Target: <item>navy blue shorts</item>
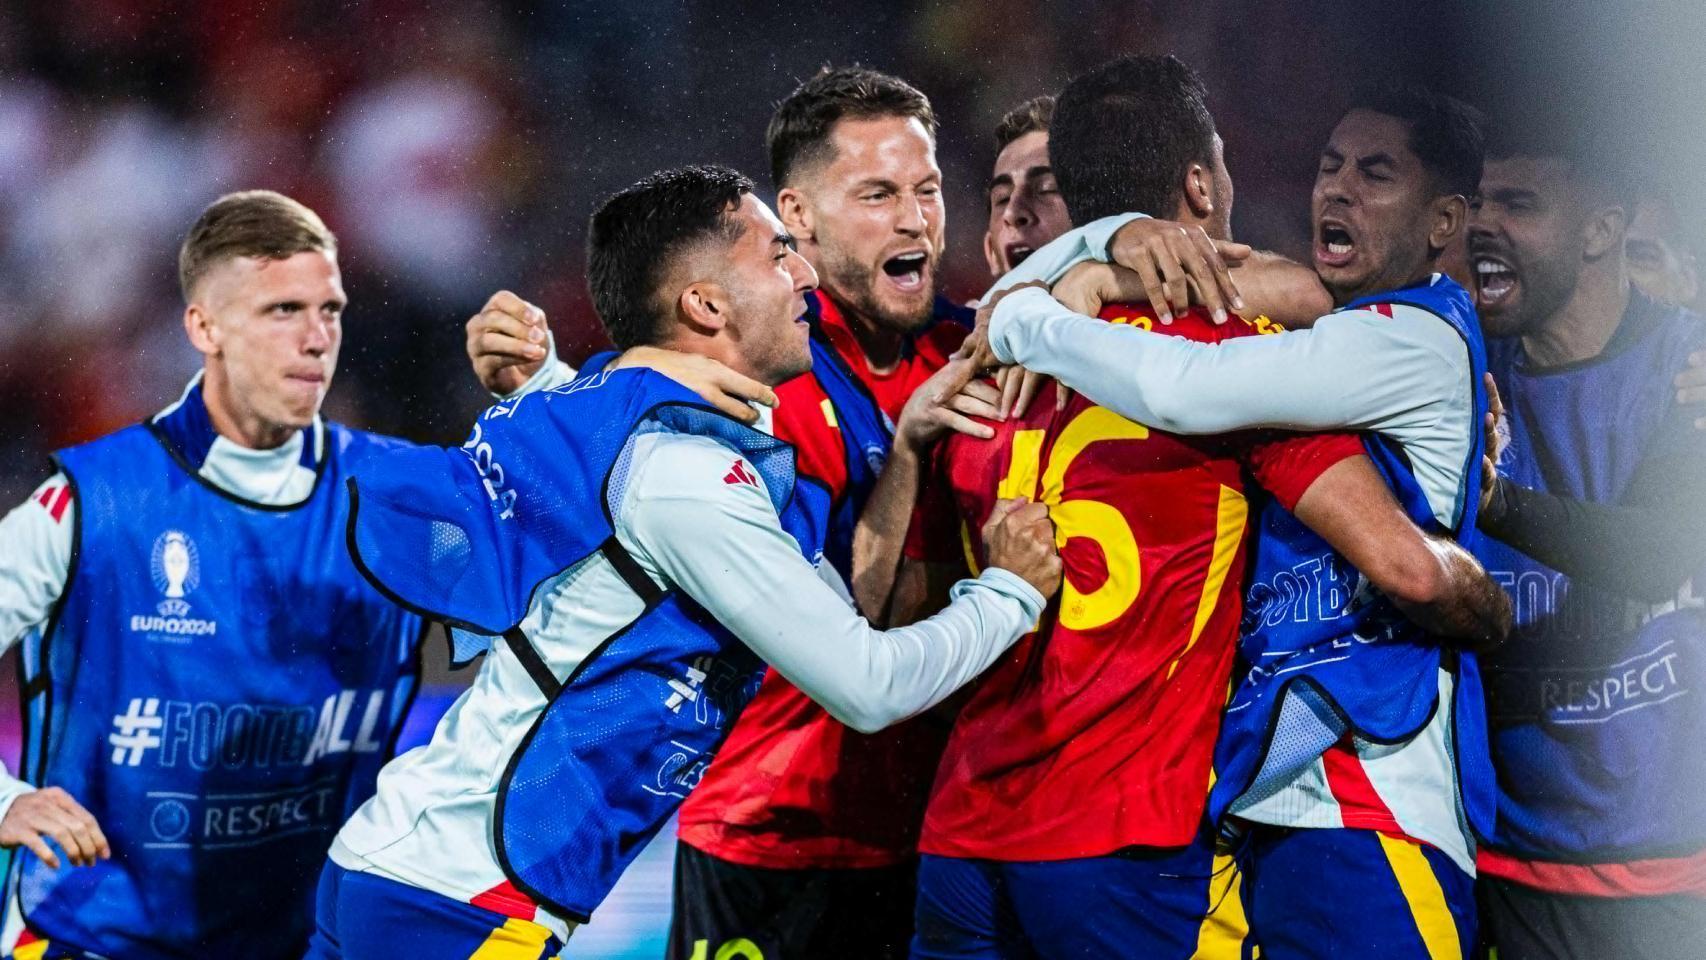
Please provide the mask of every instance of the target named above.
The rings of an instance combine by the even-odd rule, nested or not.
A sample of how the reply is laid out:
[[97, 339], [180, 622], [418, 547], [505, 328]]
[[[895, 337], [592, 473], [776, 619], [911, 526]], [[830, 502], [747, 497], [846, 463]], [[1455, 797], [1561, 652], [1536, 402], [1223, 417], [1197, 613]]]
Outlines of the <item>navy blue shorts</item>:
[[1462, 960], [1470, 955], [1475, 943], [1476, 915], [1473, 878], [1436, 848], [1362, 829], [1292, 829], [1258, 826], [1252, 830], [1244, 863], [1249, 925], [1263, 960]]
[[1238, 876], [1228, 857], [1216, 858], [1206, 841], [1180, 850], [1135, 850], [1111, 856], [1044, 862], [1004, 862], [924, 856], [919, 871], [916, 928], [911, 955], [916, 960], [1055, 960], [1080, 960], [1087, 957], [1142, 957], [1148, 960], [1249, 960]]
[[559, 955], [563, 945], [547, 928], [378, 876], [346, 870], [328, 861], [322, 872], [317, 890], [316, 927], [305, 960], [386, 960], [405, 956], [413, 960], [471, 960], [475, 958], [550, 958]]

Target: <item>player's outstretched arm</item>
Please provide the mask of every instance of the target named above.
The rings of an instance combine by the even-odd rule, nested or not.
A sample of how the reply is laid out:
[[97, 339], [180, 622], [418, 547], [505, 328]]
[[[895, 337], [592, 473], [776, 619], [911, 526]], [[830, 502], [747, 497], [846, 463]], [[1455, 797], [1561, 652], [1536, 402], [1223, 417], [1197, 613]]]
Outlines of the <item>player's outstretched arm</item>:
[[860, 609], [877, 624], [893, 624], [891, 598], [897, 582], [905, 540], [918, 501], [929, 451], [949, 430], [984, 439], [993, 436], [993, 429], [969, 417], [995, 418], [1000, 397], [995, 387], [981, 380], [968, 380], [957, 392], [947, 393], [948, 386], [961, 378], [971, 361], [957, 358], [915, 389], [900, 417], [890, 455], [856, 525], [852, 555], [853, 593]]
[[625, 351], [610, 363], [610, 369], [637, 367], [650, 369], [671, 378], [694, 392], [721, 412], [744, 423], [755, 424], [760, 418], [754, 403], [775, 409], [779, 400], [772, 388], [740, 373], [709, 357], [651, 346], [637, 346]]
[[854, 611], [847, 596], [802, 558], [797, 545], [783, 530], [762, 484], [724, 482], [734, 455], [696, 443], [682, 457], [650, 457], [624, 508], [624, 535], [637, 555], [647, 557], [662, 574], [838, 720], [860, 731], [872, 732], [928, 709], [978, 675], [1034, 624], [1048, 595], [1058, 588], [1060, 565], [1046, 511], [1040, 506], [1005, 505], [986, 530], [993, 567], [954, 586], [949, 607], [914, 625], [878, 631]]
[[1087, 261], [1108, 262], [1112, 257], [1109, 248], [1116, 234], [1132, 222], [1150, 219], [1142, 214], [1133, 213], [1106, 217], [1072, 229], [1039, 248], [995, 282], [983, 299], [987, 301], [994, 294], [1021, 284], [1035, 282], [1052, 285], [1074, 266]]
[[1410, 520], [1366, 456], [1344, 458], [1320, 474], [1297, 501], [1293, 513], [1326, 540], [1409, 617], [1436, 636], [1470, 650], [1487, 650], [1507, 638], [1513, 616], [1508, 596], [1469, 553], [1453, 541], [1426, 534]]
[[63, 591], [69, 574], [77, 505], [69, 479], [58, 472], [0, 519], [0, 653], [6, 651], [29, 630], [44, 625]]
[[[1318, 319], [1333, 309], [1332, 299], [1311, 269], [1277, 255], [1257, 252], [1239, 271], [1239, 290], [1248, 303], [1259, 304], [1258, 310], [1239, 310], [1244, 317], [1265, 316], [1289, 329], [1311, 328]], [[1150, 303], [1156, 294], [1154, 275], [1145, 275], [1119, 264], [1085, 261], [1065, 272], [1050, 288], [1055, 298], [1075, 312], [1095, 317], [1106, 303]], [[1155, 311], [1162, 325], [1171, 324], [1173, 317], [1169, 309]], [[1225, 322], [1225, 317], [1217, 317], [1217, 322]]]
[[1014, 290], [994, 305], [988, 329], [988, 352], [996, 363], [1015, 363], [1051, 377], [1129, 419], [1178, 434], [1215, 434], [1261, 426], [1300, 430], [1382, 429], [1437, 419], [1439, 398], [1457, 395], [1443, 388], [1467, 378], [1462, 340], [1445, 324], [1433, 318], [1402, 314], [1397, 320], [1360, 310], [1329, 314], [1310, 329], [1268, 336], [1249, 336], [1208, 344], [1093, 319], [1064, 306], [1039, 287]]

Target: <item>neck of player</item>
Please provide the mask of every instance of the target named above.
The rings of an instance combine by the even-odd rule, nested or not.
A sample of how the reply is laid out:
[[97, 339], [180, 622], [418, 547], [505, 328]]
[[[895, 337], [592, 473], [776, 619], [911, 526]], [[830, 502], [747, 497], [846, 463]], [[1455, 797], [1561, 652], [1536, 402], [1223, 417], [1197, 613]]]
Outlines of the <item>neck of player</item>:
[[230, 383], [217, 366], [209, 365], [204, 376], [202, 395], [215, 431], [224, 438], [243, 447], [260, 450], [274, 449], [284, 444], [300, 428], [266, 421], [239, 401]]
[[1585, 263], [1580, 271], [1575, 289], [1566, 303], [1534, 332], [1523, 336], [1523, 348], [1529, 362], [1540, 368], [1556, 367], [1597, 357], [1609, 342], [1620, 324], [1629, 304], [1630, 288], [1620, 251], [1617, 257], [1602, 257], [1600, 262]]
[[836, 305], [841, 311], [860, 346], [868, 369], [874, 374], [881, 376], [893, 373], [898, 367], [902, 358], [907, 335], [865, 315], [825, 287], [823, 293], [833, 298]]

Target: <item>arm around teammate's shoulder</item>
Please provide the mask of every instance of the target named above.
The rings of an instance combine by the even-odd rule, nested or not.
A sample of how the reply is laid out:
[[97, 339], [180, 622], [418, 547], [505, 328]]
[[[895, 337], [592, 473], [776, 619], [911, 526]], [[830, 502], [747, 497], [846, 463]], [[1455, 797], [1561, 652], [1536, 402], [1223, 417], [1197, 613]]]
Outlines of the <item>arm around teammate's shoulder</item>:
[[1389, 318], [1359, 310], [1323, 316], [1311, 329], [1268, 336], [1244, 336], [1210, 344], [1095, 320], [1066, 308], [1041, 289], [1013, 292], [995, 308], [989, 339], [997, 359], [1051, 375], [1105, 407], [1135, 421], [1182, 435], [1213, 434], [1263, 426], [1298, 430], [1385, 429], [1439, 416], [1436, 399], [1458, 396], [1467, 373], [1466, 347], [1446, 323], [1422, 317]]
[[1047, 593], [1058, 585], [1059, 565], [1045, 511], [1009, 509], [990, 532], [1008, 569], [989, 569], [980, 577], [957, 584], [948, 608], [914, 625], [878, 631], [854, 611], [845, 587], [829, 568], [815, 569], [780, 525], [761, 476], [731, 449], [702, 438], [673, 438], [657, 445], [636, 471], [624, 503], [618, 532], [635, 552], [838, 720], [862, 732], [872, 732], [926, 710], [981, 673], [1038, 619]]
[[1509, 597], [1466, 550], [1452, 540], [1425, 533], [1409, 518], [1367, 458], [1361, 455], [1339, 461], [1325, 471], [1303, 492], [1292, 512], [1323, 538], [1407, 616], [1434, 635], [1465, 649], [1483, 650], [1497, 645], [1509, 635], [1512, 613]]

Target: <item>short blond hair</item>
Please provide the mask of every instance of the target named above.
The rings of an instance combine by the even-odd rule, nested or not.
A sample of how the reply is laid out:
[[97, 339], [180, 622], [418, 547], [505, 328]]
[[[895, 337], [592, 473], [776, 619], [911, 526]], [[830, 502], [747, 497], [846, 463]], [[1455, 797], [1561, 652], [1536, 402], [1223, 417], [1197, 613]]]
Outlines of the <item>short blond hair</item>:
[[186, 302], [193, 300], [196, 286], [217, 265], [233, 258], [255, 257], [278, 261], [302, 252], [323, 251], [336, 256], [337, 239], [314, 211], [297, 201], [271, 190], [251, 190], [225, 194], [203, 210], [184, 240], [179, 253], [179, 281]]

